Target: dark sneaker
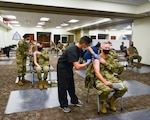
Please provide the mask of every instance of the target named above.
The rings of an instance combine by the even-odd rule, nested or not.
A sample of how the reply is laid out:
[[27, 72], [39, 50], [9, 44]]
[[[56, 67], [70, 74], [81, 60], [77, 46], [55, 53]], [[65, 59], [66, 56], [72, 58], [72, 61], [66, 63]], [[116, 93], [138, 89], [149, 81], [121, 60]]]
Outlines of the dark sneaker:
[[58, 107], [64, 111], [62, 112], [67, 112], [65, 113], [71, 112], [71, 109], [68, 107]]
[[74, 104], [73, 103], [71, 104], [75, 105], [79, 107], [82, 107], [83, 105], [83, 103], [79, 100], [78, 99], [78, 103]]

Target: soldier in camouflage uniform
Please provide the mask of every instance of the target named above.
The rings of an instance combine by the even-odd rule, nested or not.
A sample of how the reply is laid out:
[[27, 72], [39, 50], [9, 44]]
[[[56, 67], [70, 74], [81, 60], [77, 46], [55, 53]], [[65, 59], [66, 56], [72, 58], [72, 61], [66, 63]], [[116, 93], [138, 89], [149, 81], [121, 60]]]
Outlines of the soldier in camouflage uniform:
[[27, 57], [29, 54], [29, 46], [30, 38], [28, 34], [26, 34], [22, 37], [25, 39], [19, 41], [18, 43], [18, 47], [16, 51], [16, 60], [18, 73], [17, 75], [19, 79], [18, 84], [20, 86], [21, 86], [25, 83], [30, 81], [25, 80], [25, 77], [24, 79], [26, 72], [26, 63]]
[[131, 67], [134, 67], [133, 60], [134, 59], [138, 59], [138, 64], [137, 62], [136, 67], [140, 68], [141, 66], [140, 62], [141, 62], [142, 57], [138, 54], [138, 51], [134, 45], [134, 44], [131, 40], [130, 45], [131, 46], [127, 49], [127, 53], [128, 57], [127, 57], [129, 61], [129, 62], [131, 65]]
[[[43, 49], [42, 44], [41, 44], [37, 45], [37, 47], [38, 51], [35, 51], [34, 54], [34, 61], [35, 67], [34, 67], [36, 70], [38, 76], [39, 84], [39, 89], [46, 89], [48, 88], [47, 81], [46, 81], [49, 69], [49, 54], [47, 50], [45, 49]], [[43, 79], [42, 76], [42, 70], [44, 73]]]
[[64, 45], [59, 41], [61, 40], [59, 40], [57, 45], [56, 46], [56, 53], [58, 57], [58, 55], [60, 50], [64, 51], [63, 50]]
[[[113, 73], [116, 72], [115, 69], [118, 69], [118, 64], [117, 66], [116, 62], [113, 57], [109, 55], [109, 44], [104, 43], [101, 50], [101, 55], [99, 56], [105, 60], [106, 61], [102, 64], [100, 64], [100, 61], [95, 59], [93, 63], [93, 67], [90, 66], [88, 67], [91, 67], [91, 71], [89, 70], [87, 68], [87, 72], [89, 71], [89, 73], [87, 73], [87, 75], [92, 74], [90, 75], [95, 76], [93, 80], [95, 81], [93, 82], [92, 82], [94, 86], [98, 91], [98, 92], [100, 99], [100, 111], [103, 113], [107, 113], [107, 110], [105, 106], [105, 102], [107, 102], [110, 107], [110, 108], [112, 111], [116, 111], [116, 107], [115, 107], [114, 103], [116, 99], [123, 96], [127, 90], [127, 88], [119, 78], [115, 77]], [[119, 89], [116, 89], [112, 88], [112, 84], [114, 83], [121, 83], [123, 84], [123, 88]], [[114, 92], [114, 93], [110, 98], [108, 97], [109, 95], [113, 90]], [[90, 80], [88, 79], [87, 79], [88, 81]], [[92, 70], [93, 69], [95, 70]], [[121, 71], [120, 72], [121, 74]]]

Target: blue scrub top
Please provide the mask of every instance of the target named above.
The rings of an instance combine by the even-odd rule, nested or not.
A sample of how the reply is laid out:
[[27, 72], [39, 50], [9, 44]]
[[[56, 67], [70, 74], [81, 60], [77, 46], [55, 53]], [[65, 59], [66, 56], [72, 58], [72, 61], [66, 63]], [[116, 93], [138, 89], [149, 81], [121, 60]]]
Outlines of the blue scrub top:
[[[92, 53], [91, 55], [90, 51], [87, 51], [84, 55], [83, 57], [86, 62], [87, 60], [88, 59], [92, 59]], [[93, 51], [97, 54], [98, 54], [98, 48], [95, 46], [93, 46], [91, 47]]]

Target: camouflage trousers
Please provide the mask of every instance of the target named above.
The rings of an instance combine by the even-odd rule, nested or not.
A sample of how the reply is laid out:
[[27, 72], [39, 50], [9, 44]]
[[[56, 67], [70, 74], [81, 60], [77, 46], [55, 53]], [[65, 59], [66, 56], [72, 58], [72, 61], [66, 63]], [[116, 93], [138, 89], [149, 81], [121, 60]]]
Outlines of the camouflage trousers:
[[48, 73], [49, 69], [49, 66], [45, 65], [46, 66], [42, 66], [41, 69], [37, 69], [37, 67], [35, 67], [36, 73], [37, 71], [38, 80], [42, 80], [42, 71], [44, 74], [43, 79], [46, 80], [47, 78]]
[[137, 59], [138, 60], [138, 64], [139, 62], [140, 64], [142, 57], [138, 55], [136, 56], [129, 56], [128, 58], [130, 63], [132, 64], [134, 59]]
[[20, 77], [24, 76], [26, 73], [26, 58], [21, 58], [19, 59], [20, 58], [16, 59], [17, 67], [17, 76]]
[[[102, 101], [106, 101], [108, 98], [111, 92], [113, 92], [113, 95], [116, 99], [123, 96], [127, 90], [127, 87], [123, 84], [124, 88], [118, 89], [113, 89], [112, 87], [106, 86], [103, 82], [98, 79], [95, 81], [96, 90], [97, 88], [98, 92], [98, 93], [100, 97], [101, 102]], [[113, 83], [124, 83], [122, 81], [115, 77], [113, 76], [115, 75], [109, 75], [109, 77], [104, 79], [106, 79], [106, 80], [111, 82]]]

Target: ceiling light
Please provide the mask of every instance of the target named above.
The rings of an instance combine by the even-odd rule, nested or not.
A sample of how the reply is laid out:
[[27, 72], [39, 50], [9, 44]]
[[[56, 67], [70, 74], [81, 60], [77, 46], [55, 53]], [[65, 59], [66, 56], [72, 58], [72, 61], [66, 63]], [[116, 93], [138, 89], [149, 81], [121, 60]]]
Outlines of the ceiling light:
[[75, 23], [79, 21], [80, 20], [74, 19], [72, 19], [67, 22], [74, 23]]
[[56, 26], [56, 28], [61, 29], [59, 28], [63, 28], [60, 26]]
[[62, 23], [61, 26], [68, 26], [70, 24], [64, 23]]
[[115, 29], [109, 29], [112, 31], [118, 30], [114, 28]]
[[22, 25], [17, 24], [12, 26], [16, 27], [20, 27]]
[[74, 27], [70, 29], [67, 30], [73, 30], [86, 27], [98, 24], [110, 21], [112, 20], [109, 18], [105, 18], [98, 20], [98, 21], [86, 24], [79, 26]]
[[48, 21], [49, 19], [50, 18], [43, 17], [39, 19], [41, 20], [39, 21]]
[[46, 23], [44, 22], [38, 22], [38, 25], [44, 25]]
[[4, 18], [12, 19], [16, 19], [16, 16], [12, 15], [3, 15]]
[[9, 21], [9, 23], [14, 24], [18, 24], [20, 22], [16, 21]]
[[37, 25], [36, 27], [37, 27], [41, 28], [42, 26]]
[[129, 24], [128, 26], [123, 29], [131, 29], [132, 28]]

